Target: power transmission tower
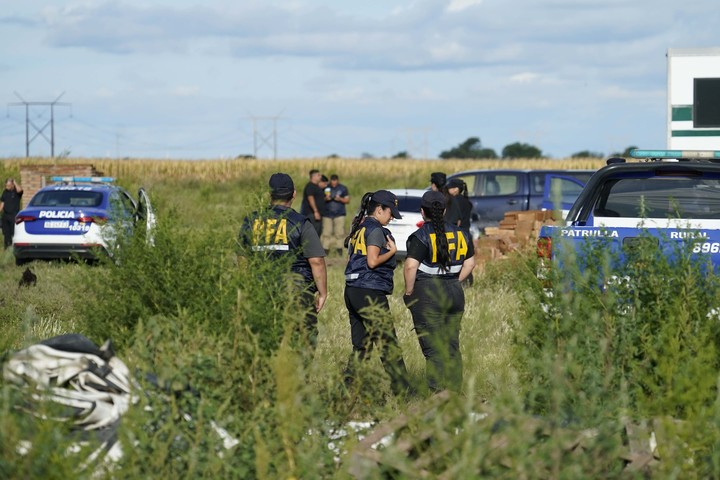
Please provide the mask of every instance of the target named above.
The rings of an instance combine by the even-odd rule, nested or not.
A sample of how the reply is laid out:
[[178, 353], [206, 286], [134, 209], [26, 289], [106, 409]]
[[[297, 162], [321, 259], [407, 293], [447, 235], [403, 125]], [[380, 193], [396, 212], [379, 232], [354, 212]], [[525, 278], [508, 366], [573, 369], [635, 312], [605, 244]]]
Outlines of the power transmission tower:
[[[258, 158], [258, 151], [265, 146], [272, 149], [273, 153], [273, 160], [277, 160], [277, 139], [277, 121], [285, 117], [278, 116], [249, 116], [253, 124], [253, 154], [255, 158]], [[268, 131], [270, 123], [272, 126], [271, 131]]]
[[428, 135], [431, 128], [407, 128], [407, 152], [411, 157], [416, 152], [421, 152], [423, 161], [428, 159]]
[[[69, 106], [69, 103], [60, 103], [59, 100], [64, 94], [64, 92], [57, 97], [53, 102], [31, 102], [25, 101], [17, 92], [13, 92], [22, 102], [11, 103], [7, 106], [24, 106], [26, 118], [25, 122], [26, 144], [26, 157], [29, 157], [30, 144], [40, 135], [48, 141], [51, 147], [51, 157], [54, 157], [55, 136], [54, 135], [54, 108], [56, 105], [61, 106]], [[30, 106], [37, 106], [50, 107], [50, 119], [42, 127], [38, 127], [30, 118]], [[50, 129], [50, 138], [47, 137], [44, 132], [49, 125]], [[30, 137], [30, 127], [32, 126], [35, 132], [31, 139]]]

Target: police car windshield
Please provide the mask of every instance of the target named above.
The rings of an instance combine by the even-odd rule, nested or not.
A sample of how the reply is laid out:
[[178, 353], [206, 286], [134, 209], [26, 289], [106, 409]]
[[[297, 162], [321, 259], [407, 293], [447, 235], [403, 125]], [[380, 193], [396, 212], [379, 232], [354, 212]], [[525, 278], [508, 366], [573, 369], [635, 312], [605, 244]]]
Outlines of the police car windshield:
[[599, 198], [594, 211], [595, 216], [704, 219], [720, 219], [720, 178], [655, 177], [642, 179], [628, 178], [610, 181], [604, 190], [606, 194]]
[[39, 207], [97, 207], [101, 205], [103, 197], [102, 192], [84, 191], [45, 191], [37, 194], [31, 201], [29, 205]]

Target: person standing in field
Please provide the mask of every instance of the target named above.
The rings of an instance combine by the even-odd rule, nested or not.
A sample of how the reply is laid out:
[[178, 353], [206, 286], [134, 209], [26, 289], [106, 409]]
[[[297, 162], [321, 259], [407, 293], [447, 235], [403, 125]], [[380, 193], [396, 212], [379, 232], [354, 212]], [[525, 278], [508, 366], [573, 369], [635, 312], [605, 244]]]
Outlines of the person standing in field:
[[284, 173], [276, 173], [271, 176], [269, 181], [271, 205], [269, 209], [253, 213], [245, 218], [241, 226], [239, 244], [256, 255], [264, 254], [273, 259], [282, 260], [286, 259], [290, 264], [290, 270], [293, 275], [293, 283], [297, 288], [301, 306], [305, 312], [304, 323], [305, 336], [309, 344], [314, 348], [317, 343], [317, 316], [327, 301], [327, 274], [325, 260], [325, 253], [318, 236], [309, 219], [293, 210], [291, 206], [296, 197], [296, 192], [291, 177]]
[[445, 196], [439, 191], [428, 191], [422, 197], [421, 210], [425, 223], [407, 240], [407, 255], [403, 271], [405, 283], [404, 303], [410, 310], [422, 352], [426, 360], [426, 373], [428, 386], [432, 392], [447, 388], [459, 392], [462, 386], [462, 361], [459, 342], [460, 328], [465, 305], [464, 291], [459, 283], [469, 276], [475, 266], [473, 243], [461, 228], [444, 222], [445, 206]]
[[322, 232], [321, 241], [327, 252], [335, 252], [339, 255], [343, 255], [343, 243], [345, 236], [346, 205], [350, 202], [349, 192], [346, 186], [340, 183], [338, 175], [334, 174], [330, 176], [330, 184], [324, 189], [326, 206], [325, 213], [322, 219]]
[[[395, 255], [397, 248], [391, 232], [386, 227], [392, 218], [401, 218], [397, 205], [398, 201], [394, 194], [385, 190], [380, 190], [373, 193], [369, 192], [363, 196], [358, 214], [354, 218], [350, 234], [346, 240], [346, 244], [349, 248], [349, 257], [345, 272], [346, 283], [344, 297], [349, 316], [353, 354], [359, 362], [367, 359], [374, 345], [380, 347], [383, 366], [390, 378], [392, 390], [396, 394], [402, 394], [408, 390], [407, 372], [394, 326], [387, 295], [392, 294], [394, 283]], [[347, 385], [353, 381], [356, 360], [350, 359], [345, 372]]]
[[[452, 178], [446, 185], [446, 189], [450, 200], [445, 215], [445, 221], [460, 228], [465, 234], [466, 239], [472, 242], [472, 237], [470, 233], [470, 225], [473, 206], [468, 197], [466, 183], [462, 180], [458, 178]], [[461, 283], [464, 285], [473, 285], [473, 275], [471, 272], [466, 279]]]
[[466, 185], [464, 181], [458, 178], [453, 178], [445, 185], [450, 199], [445, 218], [447, 222], [459, 227], [467, 233], [469, 239], [469, 233], [472, 210], [473, 206], [468, 197]]
[[442, 172], [432, 172], [430, 178], [431, 190], [436, 191], [442, 191], [445, 186], [446, 182], [446, 174]]
[[324, 194], [323, 189], [319, 186], [323, 176], [318, 170], [314, 169], [309, 171], [309, 181], [304, 187], [300, 213], [308, 218], [319, 236], [322, 234], [322, 216], [325, 204], [324, 199]]
[[6, 249], [12, 246], [15, 224], [15, 217], [21, 208], [21, 200], [23, 193], [23, 189], [20, 184], [16, 183], [13, 178], [8, 178], [5, 183], [5, 188], [0, 196], [0, 209], [2, 213], [1, 225], [4, 242], [4, 248]]

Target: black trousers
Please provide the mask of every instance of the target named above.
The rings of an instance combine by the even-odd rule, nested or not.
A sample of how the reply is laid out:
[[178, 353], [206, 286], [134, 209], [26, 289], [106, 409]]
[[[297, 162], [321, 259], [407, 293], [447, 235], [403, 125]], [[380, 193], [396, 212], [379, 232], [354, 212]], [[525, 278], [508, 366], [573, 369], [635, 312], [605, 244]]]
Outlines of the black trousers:
[[316, 220], [313, 215], [309, 215], [308, 218], [319, 236], [322, 234], [322, 217], [320, 220]]
[[[377, 290], [346, 286], [344, 295], [345, 303], [349, 313], [353, 351], [359, 360], [367, 359], [375, 345], [380, 347], [382, 364], [391, 381], [393, 392], [397, 394], [402, 393], [409, 388], [407, 372], [392, 319], [387, 295]], [[345, 372], [347, 381], [351, 381], [354, 376], [354, 362], [350, 361]]]
[[317, 345], [318, 333], [318, 319], [315, 307], [315, 290], [313, 289], [304, 288], [300, 294], [300, 299], [301, 308], [305, 311], [305, 315], [303, 324], [304, 330], [304, 338], [308, 345], [313, 349], [315, 349]]
[[15, 214], [7, 214], [3, 212], [2, 217], [2, 231], [4, 242], [4, 247], [7, 248], [12, 246], [12, 240], [14, 232], [15, 226]]
[[435, 392], [446, 388], [459, 392], [462, 386], [462, 360], [459, 341], [461, 322], [464, 311], [465, 301], [463, 288], [457, 279], [443, 279], [438, 277], [431, 279], [417, 279], [412, 296], [404, 296], [404, 300], [411, 313], [422, 352], [426, 360], [426, 374], [429, 388]]

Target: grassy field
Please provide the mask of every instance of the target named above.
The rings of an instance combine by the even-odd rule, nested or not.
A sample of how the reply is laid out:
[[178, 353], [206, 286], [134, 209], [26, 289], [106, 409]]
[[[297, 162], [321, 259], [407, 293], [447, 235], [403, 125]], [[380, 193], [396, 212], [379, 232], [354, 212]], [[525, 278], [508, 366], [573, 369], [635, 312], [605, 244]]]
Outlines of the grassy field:
[[[340, 374], [351, 350], [348, 320], [343, 301], [343, 259], [329, 257], [329, 301], [320, 315], [320, 337], [316, 353], [295, 345], [288, 329], [298, 320], [293, 298], [261, 283], [255, 270], [239, 267], [234, 243], [243, 215], [266, 202], [266, 183], [271, 172], [289, 172], [301, 189], [310, 168], [338, 174], [351, 191], [353, 213], [364, 191], [398, 187], [425, 188], [431, 171], [453, 172], [477, 168], [598, 168], [601, 160], [445, 161], [314, 159], [290, 161], [245, 160], [189, 162], [141, 160], [65, 159], [61, 162], [91, 163], [132, 191], [142, 185], [149, 190], [160, 220], [154, 249], [137, 238], [128, 238], [120, 264], [32, 263], [39, 282], [31, 288], [17, 286], [21, 273], [8, 250], [0, 256], [0, 350], [8, 353], [50, 336], [72, 332], [84, 334], [99, 344], [110, 338], [145, 390], [123, 420], [119, 431], [125, 454], [115, 468], [113, 478], [348, 478], [349, 454], [357, 440], [348, 436], [340, 452], [327, 448], [336, 430], [351, 421], [387, 421], [427, 401], [424, 395], [395, 398], [377, 359], [362, 370], [356, 391], [343, 388]], [[591, 277], [573, 277], [572, 261], [555, 279], [556, 294], [549, 306], [535, 275], [535, 252], [520, 252], [486, 267], [466, 291], [466, 307], [460, 343], [464, 361], [464, 394], [453, 397], [447, 406], [461, 412], [459, 425], [418, 418], [415, 429], [429, 428], [454, 447], [428, 467], [434, 475], [452, 467], [456, 477], [543, 478], [621, 477], [625, 463], [618, 457], [628, 443], [621, 429], [627, 419], [655, 421], [655, 429], [663, 428], [661, 461], [651, 472], [659, 478], [714, 477], [720, 475], [719, 443], [720, 407], [717, 397], [719, 324], [704, 316], [719, 298], [716, 280], [699, 275], [690, 264], [673, 265], [651, 256], [642, 261], [635, 290], [616, 296], [599, 293]], [[4, 478], [64, 478], [90, 475], [88, 468], [78, 475], [77, 464], [87, 452], [68, 454], [67, 447], [74, 440], [66, 425], [38, 419], [16, 408], [24, 402], [23, 391], [4, 383], [0, 406], [0, 476]], [[424, 363], [409, 314], [402, 302], [402, 276], [398, 269], [391, 308], [409, 372], [420, 385], [424, 380]], [[528, 432], [524, 425], [539, 418], [548, 430], [593, 430], [594, 436], [585, 440], [583, 454], [567, 453], [565, 437]], [[219, 424], [240, 441], [231, 451], [224, 451], [210, 421]], [[42, 159], [9, 159], [0, 164], [1, 176], [17, 175], [21, 164], [46, 162]], [[492, 434], [500, 429], [509, 442], [500, 456], [492, 454]], [[476, 412], [487, 412], [503, 421], [489, 425], [474, 420]], [[34, 447], [22, 456], [14, 446], [29, 436]], [[155, 373], [165, 388], [159, 389], [143, 381], [145, 373]], [[413, 478], [410, 459], [388, 450], [409, 468], [400, 478]], [[382, 478], [381, 469], [371, 471], [366, 478]], [[601, 252], [596, 269], [606, 268]]]

